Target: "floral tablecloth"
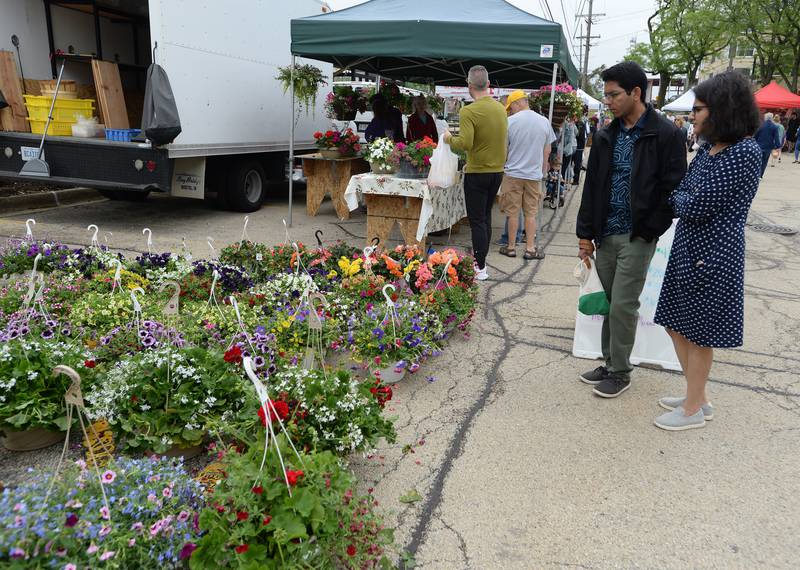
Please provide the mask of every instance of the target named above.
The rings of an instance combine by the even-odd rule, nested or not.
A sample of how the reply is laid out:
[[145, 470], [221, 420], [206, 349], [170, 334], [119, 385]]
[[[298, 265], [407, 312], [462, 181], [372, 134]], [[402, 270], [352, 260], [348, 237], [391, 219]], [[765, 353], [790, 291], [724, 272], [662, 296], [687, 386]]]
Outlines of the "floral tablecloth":
[[449, 188], [429, 188], [426, 179], [401, 179], [391, 175], [380, 175], [372, 173], [353, 175], [343, 196], [351, 212], [358, 207], [360, 197], [364, 194], [419, 198], [423, 200], [416, 237], [419, 242], [429, 233], [448, 229], [467, 215], [463, 187], [463, 176], [460, 172], [457, 183]]

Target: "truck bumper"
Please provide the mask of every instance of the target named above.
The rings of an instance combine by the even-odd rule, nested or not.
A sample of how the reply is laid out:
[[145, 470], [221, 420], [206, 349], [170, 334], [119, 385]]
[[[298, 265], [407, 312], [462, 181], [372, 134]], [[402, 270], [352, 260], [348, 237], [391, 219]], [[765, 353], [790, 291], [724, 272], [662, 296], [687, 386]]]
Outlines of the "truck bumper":
[[95, 139], [86, 139], [70, 137], [47, 137], [44, 146], [44, 159], [50, 167], [51, 176], [47, 178], [23, 176], [19, 173], [24, 164], [22, 147], [38, 147], [41, 136], [28, 133], [0, 132], [0, 178], [108, 189], [120, 189], [136, 191], [155, 190], [169, 192], [171, 182], [172, 164], [165, 149], [152, 148], [148, 143], [124, 143]]

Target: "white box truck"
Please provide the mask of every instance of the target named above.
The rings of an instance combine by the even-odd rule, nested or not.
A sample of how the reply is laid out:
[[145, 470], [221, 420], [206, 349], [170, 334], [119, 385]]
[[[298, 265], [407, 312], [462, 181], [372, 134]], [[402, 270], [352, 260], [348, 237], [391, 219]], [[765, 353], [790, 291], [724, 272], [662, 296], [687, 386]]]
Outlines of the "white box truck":
[[[47, 135], [43, 155], [50, 168], [50, 182], [97, 188], [113, 199], [140, 199], [153, 190], [202, 200], [207, 192], [215, 193], [220, 206], [240, 211], [258, 210], [267, 190], [267, 182], [286, 180], [292, 101], [275, 78], [279, 66], [290, 65], [290, 19], [321, 13], [329, 8], [320, 0], [0, 0], [0, 49], [13, 50], [11, 36], [16, 34], [25, 79], [54, 79], [61, 59], [49, 57], [54, 53], [67, 54], [64, 79], [92, 84], [91, 58], [118, 62], [132, 128], [137, 127], [135, 116], [140, 117], [146, 70], [153, 59], [165, 69], [171, 83], [183, 132], [170, 144], [158, 147], [148, 141], [114, 142], [109, 140]], [[19, 174], [25, 161], [35, 154], [41, 135], [17, 132], [0, 132], [0, 179], [29, 179]], [[323, 107], [326, 90], [322, 87], [314, 110], [296, 115], [295, 149], [313, 149], [313, 132], [327, 127]], [[316, 62], [330, 82], [331, 66]]]

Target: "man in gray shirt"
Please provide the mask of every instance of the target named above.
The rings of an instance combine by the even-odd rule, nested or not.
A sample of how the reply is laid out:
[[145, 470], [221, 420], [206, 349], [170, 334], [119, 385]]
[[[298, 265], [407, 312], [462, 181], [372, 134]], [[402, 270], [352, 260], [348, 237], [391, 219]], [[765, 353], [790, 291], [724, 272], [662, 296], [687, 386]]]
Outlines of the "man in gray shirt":
[[510, 116], [508, 122], [508, 151], [501, 189], [500, 204], [501, 210], [508, 218], [508, 228], [509, 244], [500, 248], [500, 253], [510, 257], [516, 257], [515, 242], [518, 225], [518, 212], [523, 209], [526, 239], [525, 259], [542, 259], [545, 255], [535, 246], [536, 217], [541, 197], [540, 183], [543, 176], [543, 165], [547, 163], [552, 143], [557, 140], [548, 119], [529, 109], [528, 97], [523, 91], [517, 90], [508, 96], [506, 109]]

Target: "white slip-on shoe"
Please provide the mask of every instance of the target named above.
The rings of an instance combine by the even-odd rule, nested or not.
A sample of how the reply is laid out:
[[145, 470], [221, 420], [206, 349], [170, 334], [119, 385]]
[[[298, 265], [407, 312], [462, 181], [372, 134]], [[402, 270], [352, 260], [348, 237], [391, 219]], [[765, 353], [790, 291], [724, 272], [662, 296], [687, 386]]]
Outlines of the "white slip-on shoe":
[[[657, 403], [663, 408], [671, 411], [678, 407], [682, 406], [685, 401], [685, 397], [663, 397]], [[710, 402], [702, 406], [702, 410], [704, 414], [704, 419], [707, 421], [713, 420], [714, 414], [714, 410], [713, 406]]]

